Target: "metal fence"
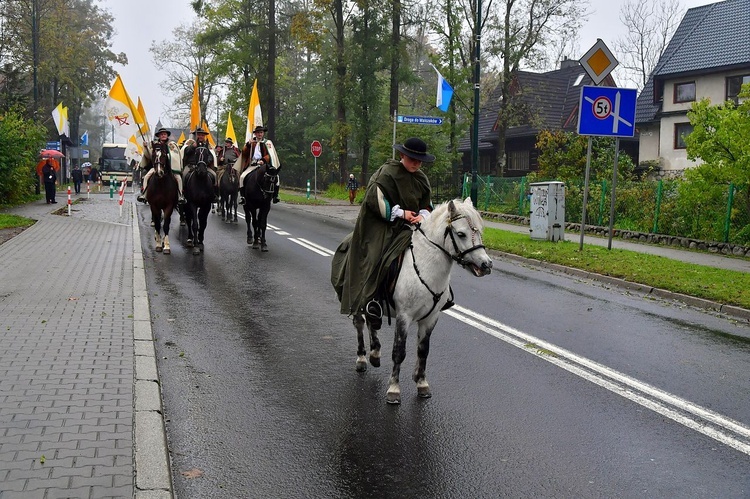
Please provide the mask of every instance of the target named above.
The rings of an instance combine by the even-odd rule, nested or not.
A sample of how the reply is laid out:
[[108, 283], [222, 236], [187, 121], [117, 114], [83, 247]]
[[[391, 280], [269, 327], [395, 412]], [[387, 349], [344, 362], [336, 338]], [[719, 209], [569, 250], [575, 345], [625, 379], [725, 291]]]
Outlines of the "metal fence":
[[[613, 227], [618, 229], [740, 244], [750, 244], [750, 194], [747, 187], [733, 184], [698, 185], [682, 180], [617, 182]], [[529, 183], [527, 178], [511, 178], [480, 176], [478, 180], [477, 208], [484, 211], [525, 216], [529, 216]], [[611, 197], [611, 181], [590, 182], [585, 224], [608, 227]], [[566, 222], [580, 223], [582, 214], [583, 182], [566, 184], [565, 209]], [[462, 196], [468, 196], [471, 188], [471, 176], [467, 174], [463, 180]]]

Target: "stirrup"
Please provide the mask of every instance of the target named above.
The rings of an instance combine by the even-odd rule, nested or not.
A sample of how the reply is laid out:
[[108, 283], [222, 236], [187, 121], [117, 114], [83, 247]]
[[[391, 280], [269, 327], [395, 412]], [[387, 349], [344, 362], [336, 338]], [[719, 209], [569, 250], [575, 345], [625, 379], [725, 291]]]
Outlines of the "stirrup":
[[179, 196], [178, 199], [178, 204], [181, 205], [185, 205], [187, 202], [184, 196]]
[[455, 305], [455, 303], [452, 299], [448, 299], [448, 301], [442, 306], [441, 311], [444, 311], [449, 309]]
[[379, 329], [382, 325], [382, 309], [381, 305], [377, 301], [373, 299], [368, 302], [365, 308], [365, 314], [371, 325], [373, 329]]
[[244, 205], [245, 203], [245, 198], [242, 196], [240, 196], [238, 202], [239, 205]]
[[144, 194], [139, 194], [137, 197], [137, 201], [144, 203], [148, 202]]

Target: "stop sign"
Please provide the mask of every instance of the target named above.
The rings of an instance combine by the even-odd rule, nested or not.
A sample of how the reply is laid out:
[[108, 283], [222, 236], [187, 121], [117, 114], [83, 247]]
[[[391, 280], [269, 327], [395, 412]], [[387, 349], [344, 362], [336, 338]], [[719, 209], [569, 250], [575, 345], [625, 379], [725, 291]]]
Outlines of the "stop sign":
[[322, 146], [320, 142], [316, 140], [314, 140], [311, 144], [311, 152], [313, 156], [317, 158], [321, 155], [322, 151]]

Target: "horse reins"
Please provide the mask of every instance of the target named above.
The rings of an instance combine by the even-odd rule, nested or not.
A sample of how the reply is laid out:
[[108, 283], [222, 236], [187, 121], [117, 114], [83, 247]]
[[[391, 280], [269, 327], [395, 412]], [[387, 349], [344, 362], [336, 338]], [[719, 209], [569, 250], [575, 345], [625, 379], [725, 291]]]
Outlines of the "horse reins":
[[[458, 263], [461, 267], [465, 268], [469, 263], [465, 261], [464, 256], [476, 250], [486, 248], [481, 244], [475, 245], [467, 250], [460, 252], [453, 233], [452, 226], [453, 222], [462, 218], [466, 218], [464, 215], [460, 214], [449, 219], [449, 222], [445, 230], [443, 242], [450, 235], [453, 246], [456, 252], [455, 256], [448, 252], [443, 246], [439, 245], [430, 239], [423, 231], [420, 224], [417, 224], [415, 230], [422, 234], [429, 242], [439, 249], [452, 260]], [[433, 305], [427, 313], [417, 321], [420, 321], [429, 316], [433, 311], [445, 292], [445, 290], [439, 293], [435, 293], [423, 279], [417, 265], [412, 242], [408, 247], [411, 251], [414, 269], [417, 276], [420, 281], [430, 293], [433, 299]], [[472, 231], [472, 242], [474, 242], [474, 235], [480, 231], [472, 225], [469, 220], [469, 225]]]

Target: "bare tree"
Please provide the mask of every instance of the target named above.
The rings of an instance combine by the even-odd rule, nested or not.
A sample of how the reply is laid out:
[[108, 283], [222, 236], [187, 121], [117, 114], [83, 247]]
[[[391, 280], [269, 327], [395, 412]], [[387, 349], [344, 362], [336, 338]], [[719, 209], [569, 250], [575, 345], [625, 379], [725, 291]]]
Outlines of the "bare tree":
[[614, 50], [620, 62], [622, 79], [637, 86], [639, 91], [643, 88], [684, 15], [684, 10], [678, 0], [659, 0], [655, 2], [647, 0], [626, 0], [620, 11], [620, 18], [626, 29], [626, 35], [616, 40], [614, 46]]

